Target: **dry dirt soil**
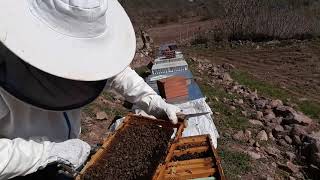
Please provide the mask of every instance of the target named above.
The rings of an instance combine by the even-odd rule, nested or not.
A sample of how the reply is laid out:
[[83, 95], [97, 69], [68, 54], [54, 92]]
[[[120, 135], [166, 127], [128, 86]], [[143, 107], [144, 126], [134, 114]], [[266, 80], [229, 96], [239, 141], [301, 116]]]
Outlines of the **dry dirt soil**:
[[292, 93], [302, 100], [306, 98], [320, 103], [320, 42], [314, 41], [306, 41], [304, 42], [296, 42], [282, 45], [268, 46], [262, 46], [256, 45], [253, 47], [240, 47], [217, 50], [203, 48], [201, 49], [189, 49], [189, 53], [195, 56], [206, 58], [217, 64], [224, 63], [230, 63], [234, 65], [239, 69], [248, 72], [261, 80], [271, 83]]
[[192, 3], [188, 0], [165, 0], [167, 1], [159, 0], [118, 0], [126, 10], [134, 25], [136, 29], [142, 28], [153, 27], [159, 25], [163, 25], [168, 23], [177, 22], [181, 22], [185, 19], [197, 17], [204, 19], [208, 19], [217, 15], [220, 14], [222, 9], [218, 0], [194, 0]]
[[165, 43], [176, 42], [181, 42], [179, 41], [185, 42], [192, 39], [193, 38], [197, 35], [205, 32], [214, 27], [219, 23], [217, 20], [213, 20], [199, 21], [199, 18], [188, 18], [190, 19], [185, 19], [184, 22], [180, 23], [174, 23], [163, 26], [159, 26], [153, 27], [147, 30], [147, 31], [154, 41], [154, 46], [158, 46]]
[[[123, 106], [123, 99], [117, 95], [113, 93], [109, 92], [103, 92], [95, 101], [83, 108], [81, 116], [82, 129], [81, 132], [81, 139], [87, 142], [91, 145], [99, 144], [107, 137], [109, 132], [108, 129], [114, 121], [120, 117], [124, 117], [129, 111]], [[97, 119], [97, 114], [104, 112], [106, 116], [102, 119]]]

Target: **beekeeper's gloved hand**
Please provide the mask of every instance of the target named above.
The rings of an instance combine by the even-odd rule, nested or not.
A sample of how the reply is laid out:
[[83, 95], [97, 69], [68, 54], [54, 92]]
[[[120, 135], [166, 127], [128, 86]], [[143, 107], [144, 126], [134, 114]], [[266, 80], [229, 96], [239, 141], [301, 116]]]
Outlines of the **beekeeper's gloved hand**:
[[147, 113], [158, 118], [162, 118], [166, 116], [170, 119], [172, 123], [177, 124], [178, 119], [176, 114], [181, 111], [180, 108], [170, 104], [167, 104], [140, 76], [134, 71], [129, 67], [122, 72], [113, 78], [108, 81], [107, 88], [114, 90], [124, 96], [126, 100], [134, 104]]
[[91, 148], [90, 145], [85, 142], [80, 140], [81, 139], [72, 139], [64, 142], [58, 143], [52, 143], [50, 149], [48, 149], [48, 154], [46, 162], [44, 162], [44, 166], [45, 166], [52, 163], [59, 163], [64, 164], [69, 166], [75, 170], [79, 168], [80, 166], [84, 164], [88, 157], [90, 153]]
[[149, 104], [148, 107], [145, 107], [144, 110], [150, 114], [158, 118], [165, 118], [167, 117], [173, 124], [177, 124], [178, 122], [177, 113], [181, 112], [181, 109], [178, 107], [167, 103], [163, 100], [161, 96], [157, 95], [151, 95], [144, 97], [141, 101], [142, 104], [145, 104], [143, 103]]
[[0, 179], [9, 179], [18, 176], [24, 176], [35, 172], [40, 169], [41, 169], [54, 162], [63, 163], [75, 169], [82, 165], [86, 160], [89, 154], [90, 150], [90, 146], [86, 143], [80, 140], [76, 139], [70, 140], [63, 142], [59, 143], [55, 143], [47, 141], [39, 140], [39, 138], [36, 140], [28, 140], [17, 138], [12, 140], [8, 139], [0, 138]]

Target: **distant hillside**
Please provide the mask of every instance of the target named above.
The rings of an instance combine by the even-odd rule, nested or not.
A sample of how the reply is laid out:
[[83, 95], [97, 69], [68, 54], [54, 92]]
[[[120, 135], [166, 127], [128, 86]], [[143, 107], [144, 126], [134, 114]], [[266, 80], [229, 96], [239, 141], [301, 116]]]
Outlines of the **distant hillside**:
[[197, 25], [198, 22], [216, 22], [216, 24], [204, 27], [194, 27], [201, 30], [197, 36], [201, 39], [225, 40], [240, 40], [263, 41], [267, 41], [275, 39], [281, 40], [286, 39], [309, 39], [315, 37], [320, 37], [320, 0], [228, 0], [119, 0], [129, 15], [136, 29], [140, 28], [145, 29], [149, 29], [153, 27], [163, 27], [166, 25], [178, 25], [182, 26], [187, 25], [186, 33], [181, 27], [178, 33], [170, 29], [168, 32], [160, 32], [167, 37], [172, 37], [175, 32], [180, 40], [184, 33], [190, 36], [189, 24], [195, 23]]
[[[205, 20], [225, 15], [225, 11], [224, 5], [227, 3], [232, 4], [244, 2], [244, 4], [253, 0], [118, 0], [123, 6], [126, 10], [133, 22], [136, 27], [150, 27], [155, 25], [179, 22], [186, 19], [193, 18], [198, 18], [201, 20]], [[319, 8], [320, 0], [260, 0], [259, 3], [264, 2], [266, 6], [272, 4], [274, 8], [283, 8], [300, 9], [311, 16], [320, 16]]]
[[205, 20], [213, 17], [220, 13], [221, 15], [221, 9], [218, 0], [157, 0], [118, 0], [123, 6], [126, 10], [136, 27], [141, 26], [148, 27], [159, 24], [164, 24], [172, 22], [178, 22], [184, 19], [190, 18], [194, 18], [196, 17]]

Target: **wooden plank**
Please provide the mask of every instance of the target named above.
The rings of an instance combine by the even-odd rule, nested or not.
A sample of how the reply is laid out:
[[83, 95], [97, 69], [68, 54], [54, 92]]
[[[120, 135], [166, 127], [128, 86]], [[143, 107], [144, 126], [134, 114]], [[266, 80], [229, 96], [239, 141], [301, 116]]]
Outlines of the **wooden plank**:
[[[119, 126], [121, 127], [125, 122], [126, 123], [127, 123], [133, 119], [130, 118], [134, 115], [130, 113], [129, 115], [125, 117], [124, 122], [123, 120], [124, 123], [121, 123], [123, 124]], [[120, 129], [119, 127], [118, 129]]]
[[176, 138], [175, 136], [174, 142], [176, 142], [180, 141], [180, 140], [182, 136], [183, 131], [186, 126], [186, 120], [179, 120], [180, 125], [176, 133]]
[[209, 146], [199, 146], [201, 147], [188, 148], [190, 149], [182, 150], [174, 150], [173, 155], [174, 156], [180, 156], [186, 154], [200, 153], [205, 152], [209, 150]]
[[173, 77], [169, 77], [164, 79], [159, 80], [159, 82], [164, 83], [172, 82], [173, 80], [173, 82], [178, 81], [182, 81], [187, 79], [183, 76], [171, 76]]
[[171, 162], [167, 163], [167, 167], [174, 166], [181, 166], [186, 165], [197, 164], [212, 163], [213, 163], [213, 159], [212, 157], [208, 157], [208, 158], [195, 159], [189, 160], [179, 161], [175, 162]]
[[221, 158], [220, 158], [218, 153], [214, 146], [211, 144], [213, 144], [211, 138], [208, 140], [210, 140], [211, 148], [214, 154], [215, 161], [218, 168], [219, 175], [219, 179], [222, 180], [226, 180], [226, 177], [225, 177], [223, 169], [221, 163]]
[[213, 167], [212, 163], [207, 163], [205, 164], [198, 164], [186, 165], [182, 166], [170, 167], [165, 170], [165, 174], [179, 173], [186, 172], [184, 171], [189, 172], [191, 171], [191, 172], [199, 170], [203, 170], [213, 168]]
[[176, 142], [177, 147], [176, 151], [177, 150], [181, 149], [179, 150], [187, 149], [195, 147], [207, 146], [210, 147], [210, 144], [206, 142], [194, 142], [185, 144], [177, 143]]
[[187, 80], [179, 80], [179, 81], [165, 82], [167, 83], [161, 84], [165, 89], [169, 88], [173, 87], [171, 88], [176, 87], [183, 86], [187, 86]]
[[173, 179], [177, 179], [181, 180], [184, 179], [188, 179], [201, 178], [213, 176], [217, 171], [217, 169], [215, 168], [209, 168], [211, 169], [202, 170], [198, 170], [194, 171], [184, 172], [173, 174], [166, 174], [164, 177], [164, 179], [170, 180]]
[[176, 142], [179, 144], [177, 145], [183, 145], [188, 143], [199, 142], [208, 142], [208, 136], [206, 135], [201, 135], [199, 136], [185, 137], [178, 140], [180, 141]]
[[165, 162], [170, 162], [173, 156], [174, 150], [175, 148], [176, 150], [176, 145], [173, 144], [173, 146], [172, 144], [169, 150], [169, 154], [168, 152], [166, 159], [165, 160]]
[[189, 93], [187, 91], [185, 92], [173, 92], [171, 93], [170, 91], [170, 94], [166, 94], [165, 98], [166, 100], [179, 99], [187, 99], [189, 97]]
[[153, 176], [152, 180], [163, 180], [160, 178], [164, 176], [165, 169], [166, 167], [166, 165], [164, 165], [160, 164], [157, 169], [155, 174]]

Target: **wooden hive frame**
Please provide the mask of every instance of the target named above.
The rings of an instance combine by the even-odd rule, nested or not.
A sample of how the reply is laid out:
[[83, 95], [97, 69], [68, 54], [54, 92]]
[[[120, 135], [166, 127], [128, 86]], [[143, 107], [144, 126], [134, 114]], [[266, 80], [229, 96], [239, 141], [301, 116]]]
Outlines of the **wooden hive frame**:
[[[216, 150], [212, 145], [211, 138], [207, 135], [203, 135], [199, 136], [195, 136], [183, 138], [179, 137], [171, 146], [168, 154], [164, 163], [158, 166], [157, 170], [152, 180], [183, 180], [197, 178], [201, 178], [213, 176], [217, 177], [218, 179], [225, 180], [224, 172], [221, 165], [221, 161]], [[173, 156], [181, 156], [187, 154], [206, 152], [207, 151], [211, 151], [214, 157], [209, 157], [194, 159], [178, 161], [173, 161]], [[182, 146], [190, 146], [185, 149], [178, 149]]]
[[[101, 148], [92, 156], [90, 160], [85, 166], [76, 178], [76, 180], [81, 180], [83, 176], [90, 167], [94, 166], [97, 161], [101, 158], [103, 154], [108, 148], [111, 144], [117, 133], [121, 133], [124, 129], [130, 125], [147, 124], [151, 124], [149, 123], [160, 125], [164, 127], [177, 128], [177, 132], [175, 134], [175, 138], [169, 144], [166, 158], [164, 162], [159, 165], [152, 179], [155, 180], [183, 180], [196, 178], [209, 177], [214, 175], [218, 179], [225, 180], [224, 172], [221, 165], [221, 161], [216, 150], [212, 145], [211, 138], [207, 135], [195, 136], [182, 138], [182, 134], [185, 124], [180, 122], [178, 125], [172, 125], [170, 122], [162, 120], [156, 120], [140, 116], [130, 114], [126, 117], [124, 121], [116, 131], [108, 136], [103, 142]], [[179, 156], [190, 153], [201, 152], [209, 151], [208, 150], [212, 152], [212, 157], [206, 157], [202, 158], [179, 161], [174, 162], [172, 160], [174, 156]], [[179, 147], [187, 145], [191, 147], [184, 149], [179, 149]], [[132, 117], [140, 117], [139, 121], [132, 120]]]
[[[177, 128], [177, 132], [176, 132], [174, 140], [171, 142], [176, 142], [182, 135], [183, 130], [185, 126], [184, 123], [180, 122], [176, 125], [171, 124], [169, 121], [161, 120], [157, 120], [137, 115], [129, 114], [130, 115], [126, 116], [124, 122], [120, 125], [116, 131], [111, 134], [103, 141], [102, 145], [96, 153], [91, 157], [90, 161], [86, 163], [85, 167], [83, 168], [79, 174], [79, 175], [74, 179], [79, 180], [84, 179], [82, 178], [86, 173], [89, 168], [95, 165], [96, 162], [101, 158], [103, 154], [108, 148], [111, 144], [117, 133], [121, 133], [124, 130], [130, 125], [152, 124], [161, 125], [162, 127], [173, 128]], [[132, 117], [139, 117], [139, 121], [134, 120]], [[170, 147], [171, 143], [170, 141], [168, 147]]]

